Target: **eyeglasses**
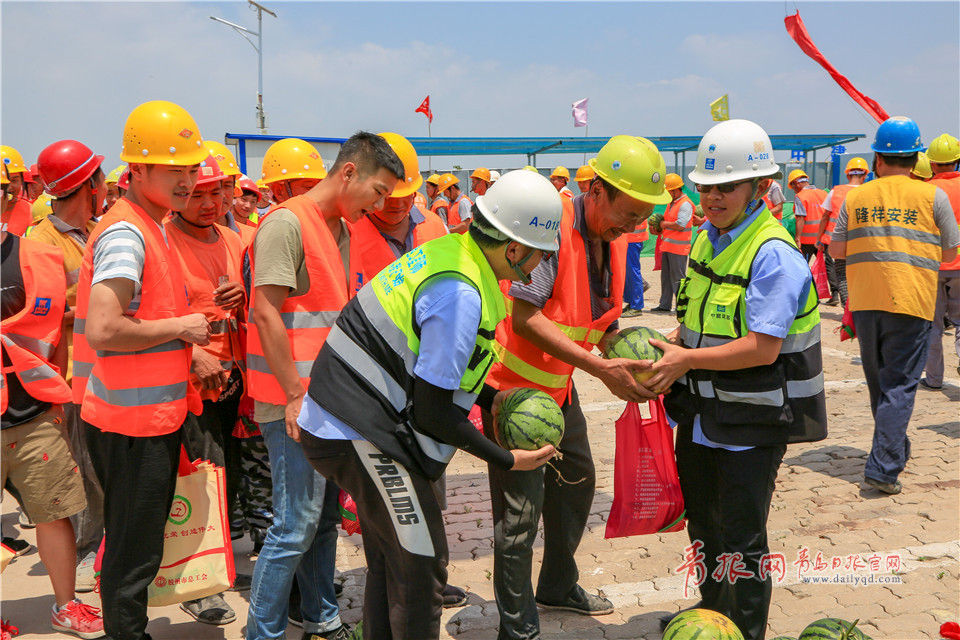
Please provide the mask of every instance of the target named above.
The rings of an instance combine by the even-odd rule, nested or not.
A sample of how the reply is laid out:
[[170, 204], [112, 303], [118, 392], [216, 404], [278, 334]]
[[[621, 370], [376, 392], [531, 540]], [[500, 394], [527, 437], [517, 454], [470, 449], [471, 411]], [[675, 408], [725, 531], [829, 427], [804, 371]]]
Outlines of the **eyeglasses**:
[[710, 193], [715, 188], [722, 194], [727, 194], [732, 193], [735, 189], [741, 185], [750, 183], [754, 181], [754, 179], [745, 180], [737, 182], [711, 185], [695, 184], [696, 190], [700, 193]]

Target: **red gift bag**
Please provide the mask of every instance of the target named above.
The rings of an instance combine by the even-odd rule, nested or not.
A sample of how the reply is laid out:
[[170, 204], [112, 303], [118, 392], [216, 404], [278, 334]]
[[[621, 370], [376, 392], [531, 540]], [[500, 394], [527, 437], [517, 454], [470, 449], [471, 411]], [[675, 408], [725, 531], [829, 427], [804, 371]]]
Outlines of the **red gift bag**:
[[662, 236], [658, 235], [656, 241], [654, 255], [655, 261], [653, 271], [658, 271], [662, 269]]
[[819, 299], [829, 299], [831, 297], [825, 259], [823, 250], [817, 251], [817, 253], [811, 268], [818, 298]]
[[856, 331], [852, 314], [852, 312], [849, 307], [849, 297], [845, 306], [840, 328], [840, 341], [851, 340], [856, 338]]
[[681, 492], [673, 446], [673, 436], [662, 403], [662, 398], [649, 402], [650, 418], [644, 418], [637, 403], [629, 402], [620, 418], [616, 422], [616, 448], [613, 503], [607, 520], [605, 538], [677, 531], [683, 530], [686, 524], [683, 497]]
[[341, 528], [349, 535], [356, 533], [361, 533], [361, 529], [357, 512], [357, 508], [352, 496], [345, 491], [341, 489], [339, 495], [339, 510], [341, 517]]

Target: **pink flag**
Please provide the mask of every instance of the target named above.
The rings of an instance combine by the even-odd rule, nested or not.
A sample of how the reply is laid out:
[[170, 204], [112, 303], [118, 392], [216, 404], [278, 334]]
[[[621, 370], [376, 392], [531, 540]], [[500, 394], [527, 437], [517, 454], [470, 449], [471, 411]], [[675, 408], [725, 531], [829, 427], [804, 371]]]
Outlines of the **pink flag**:
[[588, 98], [586, 98], [572, 104], [572, 111], [575, 127], [587, 126], [588, 112], [587, 106]]
[[835, 81], [851, 98], [880, 123], [889, 118], [887, 112], [875, 101], [857, 90], [847, 78], [843, 75], [826, 59], [813, 42], [798, 12], [792, 16], [788, 16], [784, 19], [786, 28], [792, 39], [796, 42], [803, 52], [818, 63], [832, 76]]

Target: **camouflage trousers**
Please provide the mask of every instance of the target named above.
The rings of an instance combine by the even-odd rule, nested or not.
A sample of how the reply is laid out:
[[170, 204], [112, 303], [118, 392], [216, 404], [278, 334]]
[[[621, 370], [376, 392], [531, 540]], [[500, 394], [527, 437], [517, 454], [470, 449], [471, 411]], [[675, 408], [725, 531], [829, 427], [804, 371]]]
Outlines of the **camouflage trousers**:
[[236, 497], [231, 514], [231, 529], [236, 533], [248, 528], [252, 541], [262, 543], [267, 530], [272, 523], [272, 485], [268, 453], [261, 434], [250, 437], [239, 439], [240, 457], [240, 471]]

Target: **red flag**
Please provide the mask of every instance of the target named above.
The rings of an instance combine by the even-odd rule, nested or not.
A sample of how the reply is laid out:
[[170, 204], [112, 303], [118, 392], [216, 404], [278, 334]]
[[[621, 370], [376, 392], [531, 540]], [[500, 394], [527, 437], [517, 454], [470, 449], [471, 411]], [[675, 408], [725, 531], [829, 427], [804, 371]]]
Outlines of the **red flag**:
[[844, 91], [868, 113], [881, 123], [889, 118], [887, 112], [875, 101], [857, 90], [847, 78], [843, 75], [826, 59], [813, 42], [802, 21], [798, 11], [795, 15], [786, 17], [784, 21], [788, 33], [804, 53], [821, 65], [833, 78]]
[[420, 112], [427, 116], [430, 123], [432, 123], [433, 116], [430, 107], [430, 99], [429, 94], [422, 102], [415, 112]]

